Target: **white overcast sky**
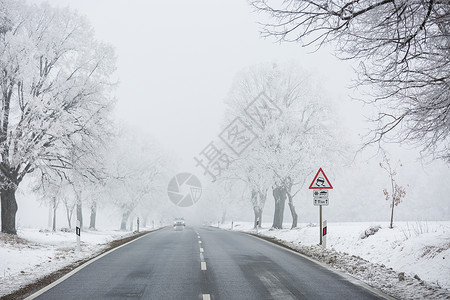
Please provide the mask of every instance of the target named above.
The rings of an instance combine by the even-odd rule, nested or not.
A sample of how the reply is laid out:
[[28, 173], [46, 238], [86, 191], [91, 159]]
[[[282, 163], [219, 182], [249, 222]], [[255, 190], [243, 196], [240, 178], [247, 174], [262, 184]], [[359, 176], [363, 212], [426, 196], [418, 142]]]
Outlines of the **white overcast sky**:
[[280, 44], [271, 39], [260, 39], [258, 22], [264, 17], [255, 13], [245, 0], [174, 0], [170, 1], [152, 0], [50, 0], [51, 5], [69, 6], [87, 16], [95, 29], [97, 38], [114, 46], [118, 57], [118, 68], [117, 73], [120, 83], [117, 90], [118, 101], [116, 111], [119, 118], [128, 124], [135, 126], [157, 139], [163, 146], [181, 159], [180, 171], [200, 172], [193, 159], [205, 146], [219, 134], [222, 126], [225, 107], [223, 103], [236, 73], [244, 68], [254, 64], [276, 61], [283, 62], [292, 61], [317, 74], [325, 81], [324, 85], [334, 90], [346, 86], [351, 69], [332, 55], [330, 51], [322, 50], [316, 53], [309, 53], [314, 49], [304, 49], [298, 44]]

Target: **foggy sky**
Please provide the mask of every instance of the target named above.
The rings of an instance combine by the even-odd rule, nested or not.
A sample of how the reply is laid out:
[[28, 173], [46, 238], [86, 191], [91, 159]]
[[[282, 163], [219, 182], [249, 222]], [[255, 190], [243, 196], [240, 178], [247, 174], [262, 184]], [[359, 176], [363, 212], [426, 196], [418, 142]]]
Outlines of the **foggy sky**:
[[[349, 134], [349, 139], [354, 143], [358, 142], [359, 135], [365, 133], [368, 127], [363, 121], [365, 116], [371, 113], [371, 108], [363, 108], [362, 104], [351, 100], [349, 86], [354, 75], [351, 64], [334, 58], [331, 47], [312, 53], [313, 48], [306, 49], [295, 43], [278, 44], [272, 39], [260, 38], [258, 22], [264, 17], [253, 12], [246, 1], [238, 0], [209, 1], [205, 0], [184, 1], [110, 0], [51, 0], [51, 5], [70, 6], [88, 17], [95, 30], [98, 39], [115, 47], [118, 60], [116, 76], [120, 83], [116, 92], [117, 97], [116, 116], [123, 122], [136, 127], [157, 139], [164, 148], [178, 157], [180, 162], [179, 171], [187, 171], [201, 176], [202, 170], [195, 167], [194, 157], [222, 131], [225, 106], [223, 102], [226, 97], [236, 73], [246, 67], [259, 63], [276, 61], [285, 62], [295, 62], [316, 75], [337, 105], [337, 112]], [[433, 163], [439, 174], [430, 174], [422, 169], [421, 163], [416, 160], [417, 150], [408, 150], [400, 155], [410, 163], [408, 177], [425, 176], [423, 181], [437, 181], [428, 177], [439, 178], [448, 185], [449, 169], [440, 162]], [[448, 219], [449, 193], [441, 195], [442, 202], [446, 205]], [[308, 218], [313, 218], [315, 207], [309, 207]], [[337, 178], [344, 186], [351, 178]], [[376, 168], [372, 167], [366, 170], [359, 168], [362, 172], [375, 172]], [[334, 214], [338, 217], [347, 214], [343, 211]], [[380, 193], [380, 206], [385, 204]], [[340, 197], [353, 197], [336, 193]], [[423, 196], [416, 195], [415, 202]], [[307, 190], [301, 197], [307, 197]], [[420, 204], [416, 210], [423, 209]], [[369, 180], [370, 175], [363, 173]], [[399, 150], [393, 145], [393, 151]], [[37, 3], [42, 1], [32, 0]]]

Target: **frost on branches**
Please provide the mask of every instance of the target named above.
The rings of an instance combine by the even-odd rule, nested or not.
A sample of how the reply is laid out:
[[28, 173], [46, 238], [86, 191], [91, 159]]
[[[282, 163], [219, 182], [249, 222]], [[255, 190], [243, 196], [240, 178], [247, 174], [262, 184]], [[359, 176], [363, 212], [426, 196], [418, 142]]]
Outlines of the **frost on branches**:
[[[256, 220], [260, 217], [267, 195], [267, 191], [271, 188], [275, 203], [275, 210], [272, 228], [282, 228], [284, 209], [287, 201], [293, 220], [292, 228], [296, 227], [298, 218], [294, 202], [294, 198], [302, 188], [309, 175], [320, 166], [324, 167], [339, 163], [344, 155], [345, 149], [343, 140], [337, 132], [339, 127], [332, 113], [329, 103], [325, 104], [323, 90], [310, 74], [295, 64], [286, 64], [268, 63], [250, 67], [237, 75], [229, 94], [227, 102], [228, 106], [227, 119], [231, 120], [235, 117], [242, 118], [258, 135], [256, 141], [235, 161], [230, 165], [228, 178], [237, 178], [247, 184]], [[245, 111], [250, 102], [262, 92], [282, 111], [281, 117], [264, 119], [264, 128], [260, 130], [254, 126]]]
[[6, 0], [0, 3], [0, 100], [0, 188], [2, 219], [2, 232], [16, 234], [15, 217], [18, 208], [15, 195], [18, 186], [26, 175], [31, 173], [45, 182], [65, 178], [68, 170], [73, 170], [75, 165], [81, 166], [79, 170], [85, 177], [95, 174], [86, 162], [86, 157], [95, 156], [96, 149], [108, 135], [109, 122], [107, 117], [112, 105], [110, 91], [112, 86], [110, 78], [115, 68], [115, 57], [111, 48], [95, 40], [93, 30], [86, 20], [68, 9], [55, 9], [46, 4], [40, 5], [29, 5], [21, 1]]

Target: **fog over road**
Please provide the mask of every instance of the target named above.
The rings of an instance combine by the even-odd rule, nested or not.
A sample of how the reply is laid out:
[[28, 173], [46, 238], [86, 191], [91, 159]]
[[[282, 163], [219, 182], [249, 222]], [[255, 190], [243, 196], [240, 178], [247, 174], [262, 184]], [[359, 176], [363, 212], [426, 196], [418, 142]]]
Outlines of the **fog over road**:
[[188, 226], [182, 231], [173, 231], [170, 227], [151, 233], [104, 256], [83, 268], [72, 276], [40, 295], [36, 299], [181, 299], [383, 299], [382, 294], [377, 294], [335, 273], [293, 252], [260, 239], [243, 233], [227, 231], [209, 227], [193, 228]]

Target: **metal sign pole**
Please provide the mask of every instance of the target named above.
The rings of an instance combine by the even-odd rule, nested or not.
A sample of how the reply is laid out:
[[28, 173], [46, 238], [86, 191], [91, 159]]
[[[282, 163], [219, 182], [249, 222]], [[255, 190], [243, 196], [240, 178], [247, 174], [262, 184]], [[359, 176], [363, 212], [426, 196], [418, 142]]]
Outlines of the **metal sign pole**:
[[320, 222], [319, 220], [320, 227], [319, 225], [320, 229], [320, 245], [322, 245], [322, 205], [320, 205]]

